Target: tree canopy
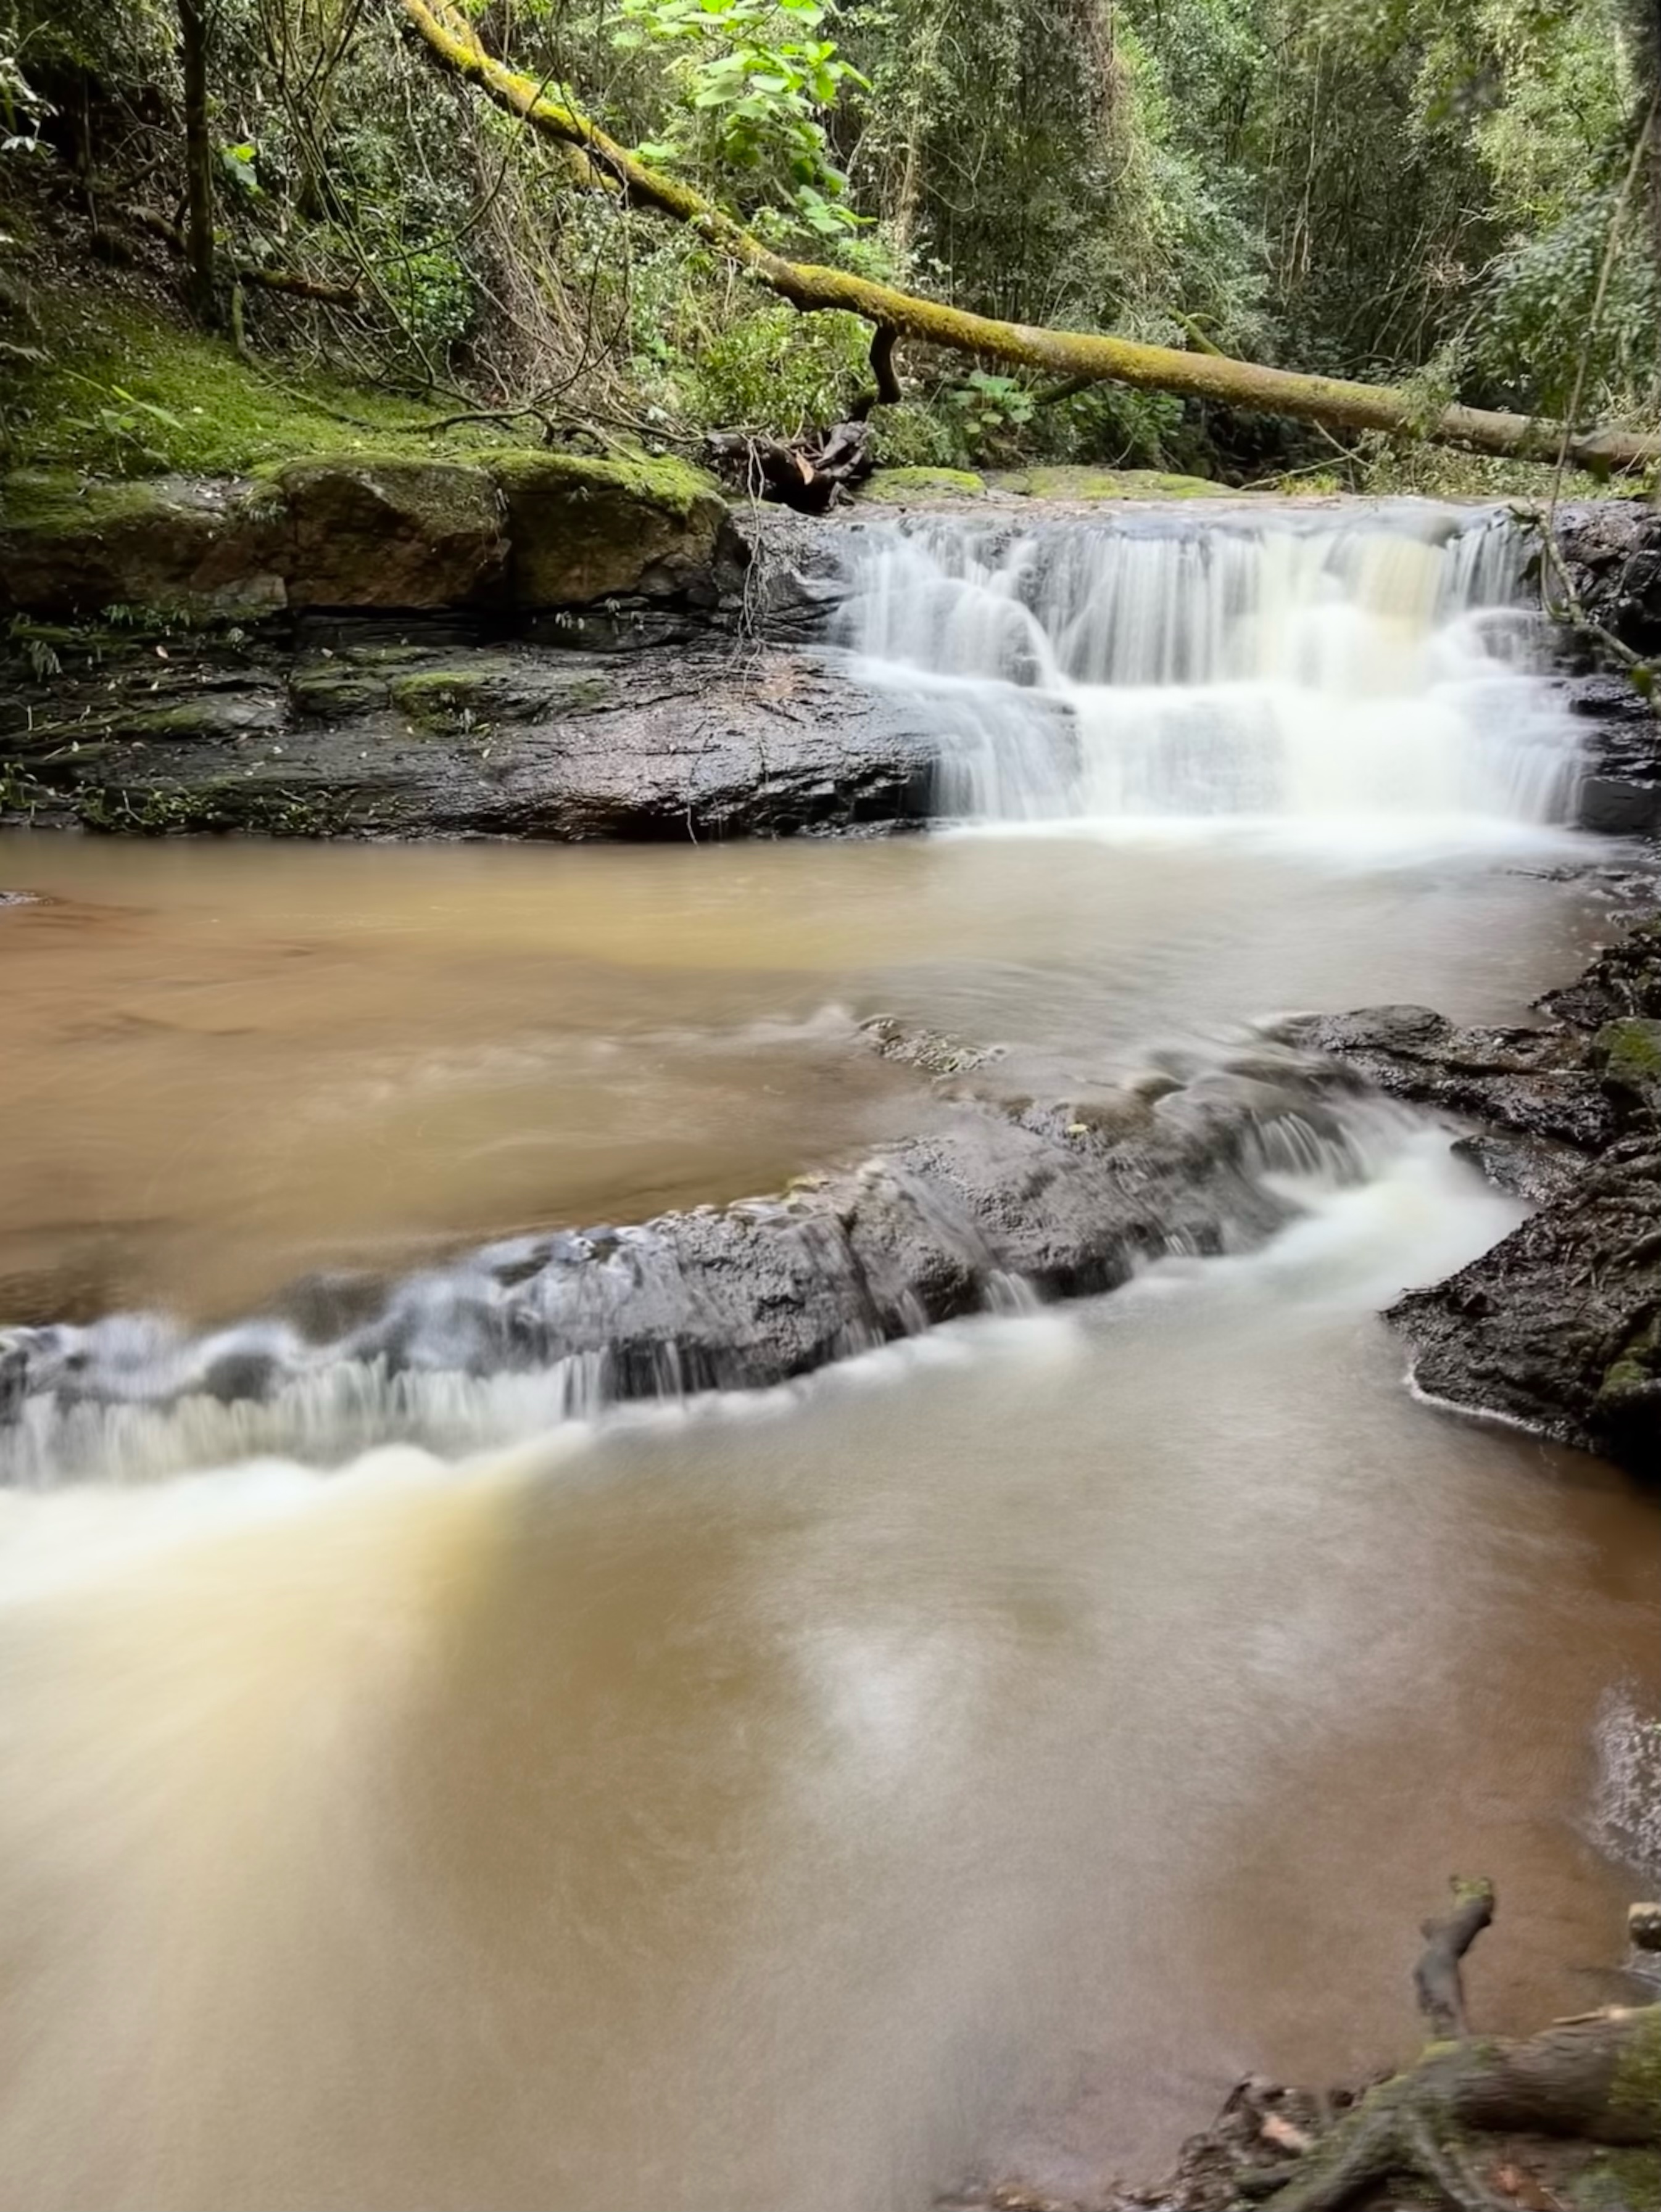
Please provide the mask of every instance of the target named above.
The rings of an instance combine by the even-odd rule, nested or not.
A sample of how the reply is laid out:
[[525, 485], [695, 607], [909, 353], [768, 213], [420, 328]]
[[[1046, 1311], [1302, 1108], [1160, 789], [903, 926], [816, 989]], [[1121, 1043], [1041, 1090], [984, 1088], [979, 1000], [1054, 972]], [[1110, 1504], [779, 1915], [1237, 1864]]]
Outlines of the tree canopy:
[[[924, 0], [468, 0], [463, 29], [483, 53], [716, 217], [666, 227], [616, 172], [441, 71], [394, 0], [8, 0], [0, 10], [1, 185], [20, 191], [48, 165], [71, 177], [94, 234], [116, 242], [133, 225], [179, 245], [197, 308], [261, 355], [314, 362], [464, 411], [526, 408], [557, 434], [690, 441], [715, 423], [791, 434], [845, 412], [870, 380], [856, 287], [878, 286], [967, 315], [1393, 389], [1404, 403], [1393, 422], [1339, 419], [1338, 441], [1441, 420], [1449, 405], [1654, 429], [1661, 409], [1652, 12], [1628, 0], [1010, 0], [952, 10]], [[885, 457], [924, 464], [1054, 458], [1275, 466], [1297, 457], [1283, 426], [1238, 419], [1232, 392], [1196, 373], [1185, 393], [1053, 360], [908, 348], [904, 401], [879, 414]], [[801, 314], [730, 246], [739, 234], [764, 254], [847, 278], [855, 313]]]

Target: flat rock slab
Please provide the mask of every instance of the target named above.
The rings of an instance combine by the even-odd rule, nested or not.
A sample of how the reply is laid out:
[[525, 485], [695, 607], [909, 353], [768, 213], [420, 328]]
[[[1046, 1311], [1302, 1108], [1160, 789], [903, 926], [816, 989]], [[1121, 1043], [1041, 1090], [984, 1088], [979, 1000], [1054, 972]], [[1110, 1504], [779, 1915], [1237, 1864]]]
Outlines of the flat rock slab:
[[904, 826], [927, 817], [938, 742], [913, 705], [854, 684], [822, 649], [743, 645], [644, 608], [619, 608], [588, 627], [609, 647], [612, 626], [638, 622], [641, 650], [589, 649], [577, 619], [561, 626], [575, 647], [522, 640], [484, 643], [464, 629], [449, 642], [441, 623], [312, 623], [292, 653], [264, 644], [187, 647], [162, 662], [145, 650], [25, 688], [0, 704], [0, 757], [11, 763], [0, 805], [8, 817], [135, 832], [253, 830], [269, 834], [683, 839]]

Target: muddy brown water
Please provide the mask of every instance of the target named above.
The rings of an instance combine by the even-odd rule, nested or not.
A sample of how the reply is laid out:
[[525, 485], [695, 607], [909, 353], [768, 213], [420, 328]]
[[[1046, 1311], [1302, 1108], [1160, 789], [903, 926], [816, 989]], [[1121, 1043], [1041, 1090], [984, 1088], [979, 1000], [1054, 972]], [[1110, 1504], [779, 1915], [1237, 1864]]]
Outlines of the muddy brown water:
[[[1501, 2031], [1602, 2001], [1646, 1846], [1620, 1796], [1621, 1746], [1655, 1703], [1661, 1512], [1599, 1466], [1415, 1404], [1378, 1306], [1489, 1243], [1517, 1217], [1424, 1130], [1384, 1135], [1370, 1182], [1309, 1191], [1299, 1224], [1254, 1258], [1167, 1267], [1098, 1304], [962, 1326], [770, 1397], [568, 1427], [445, 1462], [395, 1445], [336, 1473], [265, 1461], [147, 1483], [76, 1483], [0, 1498], [0, 2204], [21, 2208], [913, 2208], [979, 2167], [1064, 2189], [1159, 2169], [1242, 2070], [1328, 2081], [1410, 2051], [1414, 1929], [1456, 1868], [1495, 1877], [1501, 1913], [1469, 1976], [1476, 2017]], [[1009, 1067], [1079, 1091], [1275, 1008], [1414, 997], [1462, 1017], [1510, 1015], [1574, 967], [1609, 917], [1597, 883], [1500, 856], [1323, 862], [1253, 846], [1016, 838], [641, 852], [133, 845], [0, 837], [0, 881], [40, 900], [0, 914], [8, 1042], [0, 1112], [0, 1271], [9, 1306], [161, 1304], [211, 1319], [319, 1263], [382, 1263], [533, 1220], [588, 1222], [764, 1188], [935, 1111], [922, 1080], [872, 1054], [856, 1024], [884, 1012], [1011, 1048]]]

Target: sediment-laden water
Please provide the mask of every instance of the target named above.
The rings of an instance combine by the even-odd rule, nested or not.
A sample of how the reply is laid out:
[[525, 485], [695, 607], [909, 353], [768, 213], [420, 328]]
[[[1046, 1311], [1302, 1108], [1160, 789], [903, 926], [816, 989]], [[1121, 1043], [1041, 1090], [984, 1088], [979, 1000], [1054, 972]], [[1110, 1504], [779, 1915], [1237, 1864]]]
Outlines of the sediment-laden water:
[[[367, 1382], [301, 1434], [201, 1400], [100, 1413], [70, 1452], [13, 1450], [0, 1516], [0, 2203], [21, 2207], [916, 2207], [979, 2164], [1062, 2188], [1159, 2166], [1241, 2070], [1335, 2080], [1412, 2045], [1405, 1979], [1418, 1923], [1455, 1867], [1495, 1877], [1502, 1916], [1470, 1975], [1476, 2014], [1499, 2030], [1595, 2002], [1655, 1834], [1632, 1775], [1634, 1723], [1653, 1710], [1661, 1513], [1597, 1465], [1415, 1406], [1379, 1307], [1480, 1251], [1519, 1218], [1423, 1121], [1357, 1101], [1340, 1146], [1264, 1152], [1291, 1224], [1262, 1249], [1163, 1261], [1108, 1299], [972, 1318], [775, 1391], [573, 1418], [533, 1372]], [[1576, 967], [1608, 914], [1567, 818], [1575, 751], [1530, 667], [1504, 534], [1415, 512], [1348, 528], [868, 533], [847, 623], [865, 672], [929, 693], [951, 737], [942, 800], [974, 833], [883, 843], [639, 850], [354, 849], [0, 838], [0, 882], [39, 897], [0, 916], [9, 1052], [0, 1107], [0, 1322], [168, 1315], [176, 1336], [235, 1328], [295, 1277], [348, 1267], [396, 1272], [524, 1227], [611, 1222], [753, 1192], [953, 1115], [952, 1088], [872, 1049], [870, 1016], [1003, 1050], [1001, 1089], [1088, 1102], [1171, 1055], [1225, 1054], [1268, 1012], [1411, 997], [1463, 1018], [1511, 1016]]]

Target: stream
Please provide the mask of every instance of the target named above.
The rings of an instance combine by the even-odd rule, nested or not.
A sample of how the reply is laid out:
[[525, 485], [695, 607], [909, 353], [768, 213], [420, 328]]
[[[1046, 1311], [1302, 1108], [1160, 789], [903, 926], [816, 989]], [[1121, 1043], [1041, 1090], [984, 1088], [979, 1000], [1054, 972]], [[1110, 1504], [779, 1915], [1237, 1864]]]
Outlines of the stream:
[[[0, 1433], [0, 2208], [907, 2211], [983, 2172], [1063, 2193], [1159, 2173], [1242, 2072], [1335, 2082], [1416, 2047], [1407, 1980], [1419, 1924], [1457, 1869], [1493, 1876], [1501, 1915], [1469, 1974], [1475, 2017], [1501, 2033], [1605, 2001], [1625, 1905], [1661, 1868], [1661, 1815], [1633, 1781], [1635, 1732], [1656, 1710], [1661, 1506], [1597, 1462], [1416, 1404], [1381, 1308], [1485, 1250], [1523, 1217], [1423, 1116], [1356, 1099], [1346, 1150], [1265, 1166], [1294, 1218], [1257, 1249], [1163, 1258], [1110, 1297], [975, 1316], [769, 1390], [607, 1409], [569, 1405], [526, 1376], [431, 1371], [287, 1431], [188, 1397]], [[1408, 507], [1363, 520], [923, 523], [861, 533], [838, 638], [850, 678], [925, 701], [942, 729], [941, 830], [920, 838], [641, 848], [374, 847], [0, 835], [8, 1050], [0, 1115], [0, 1323], [165, 1314], [183, 1332], [231, 1329], [295, 1279], [344, 1267], [406, 1272], [493, 1237], [740, 1198], [951, 1117], [953, 1088], [871, 1049], [869, 1019], [992, 1046], [1007, 1090], [1077, 1100], [1238, 1049], [1275, 1012], [1414, 1000], [1463, 1020], [1521, 1018], [1612, 927], [1598, 845], [1572, 830], [1575, 733], [1537, 675], [1509, 535], [1482, 517]]]

